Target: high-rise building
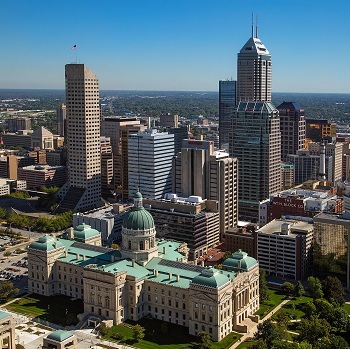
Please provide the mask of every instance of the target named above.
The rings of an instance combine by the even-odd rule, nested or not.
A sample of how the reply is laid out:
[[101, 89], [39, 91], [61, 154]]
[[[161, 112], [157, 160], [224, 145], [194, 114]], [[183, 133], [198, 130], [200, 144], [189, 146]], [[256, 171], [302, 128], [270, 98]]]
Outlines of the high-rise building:
[[20, 117], [16, 116], [13, 116], [8, 119], [7, 120], [8, 128], [8, 132], [12, 133], [13, 132], [17, 132], [20, 130], [30, 130], [31, 128], [31, 119], [28, 117], [23, 117], [25, 116]]
[[252, 26], [252, 34], [250, 38], [238, 54], [237, 67], [237, 100], [238, 104], [232, 114], [229, 147], [230, 155], [238, 159], [239, 176], [238, 180], [239, 190], [239, 219], [254, 222], [258, 221], [259, 202], [267, 198], [272, 194], [280, 190], [281, 176], [280, 164], [281, 152], [281, 139], [279, 113], [275, 106], [271, 102], [271, 82], [272, 76], [271, 55], [258, 37], [258, 28], [255, 34]]
[[246, 101], [271, 101], [272, 68], [270, 53], [258, 37], [257, 28], [254, 38], [253, 27], [252, 30], [252, 35], [238, 54], [237, 69], [237, 102]]
[[131, 134], [128, 139], [128, 161], [129, 183], [129, 193], [130, 197], [139, 189], [143, 193], [146, 198], [155, 199], [161, 199], [167, 193], [172, 192], [172, 159], [174, 155], [174, 135], [167, 132], [158, 133], [156, 129], [147, 129], [144, 133]]
[[62, 136], [66, 137], [66, 105], [62, 103], [57, 108], [57, 125], [58, 133], [61, 137]]
[[270, 195], [279, 191], [281, 183], [280, 154], [280, 130], [278, 110], [269, 102], [240, 102], [236, 110], [233, 115], [231, 128], [230, 147], [230, 155], [238, 159], [238, 169], [239, 175], [238, 179], [239, 215], [239, 219], [254, 222], [258, 221], [259, 202], [269, 197]]
[[305, 121], [304, 110], [298, 103], [290, 102], [284, 102], [277, 107], [280, 117], [281, 146], [281, 161], [285, 162], [288, 154], [296, 154], [297, 150], [305, 148], [305, 140], [306, 130]]
[[332, 142], [336, 140], [336, 123], [330, 120], [326, 119], [306, 119], [306, 147], [308, 150], [308, 142], [319, 142], [323, 141]]
[[101, 147], [101, 192], [103, 197], [111, 197], [114, 191], [113, 178], [113, 159], [112, 148], [110, 142], [110, 137], [100, 137]]
[[128, 163], [128, 139], [129, 135], [144, 131], [146, 128], [144, 125], [140, 124], [140, 120], [134, 117], [118, 116], [112, 116], [108, 117], [104, 117], [101, 122], [101, 134], [110, 138], [112, 149], [113, 159], [114, 188], [117, 199], [129, 199], [129, 186]]
[[87, 68], [84, 64], [67, 64], [65, 68], [66, 86], [67, 139], [68, 157], [67, 161], [68, 165], [68, 181], [61, 189], [58, 195], [61, 199], [59, 207], [60, 211], [66, 210], [83, 211], [99, 207], [101, 202], [101, 165], [100, 142], [100, 116], [99, 93], [99, 83], [97, 78], [94, 73]]
[[236, 94], [236, 81], [232, 80], [227, 80], [223, 81], [219, 81], [219, 145], [220, 149], [227, 147], [228, 149], [229, 138], [229, 134], [231, 122], [231, 118], [232, 114], [235, 109], [237, 103]]

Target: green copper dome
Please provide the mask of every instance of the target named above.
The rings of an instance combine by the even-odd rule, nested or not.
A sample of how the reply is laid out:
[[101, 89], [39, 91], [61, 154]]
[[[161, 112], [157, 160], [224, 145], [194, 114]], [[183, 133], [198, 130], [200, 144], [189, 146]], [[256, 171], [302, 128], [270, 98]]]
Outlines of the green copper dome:
[[100, 236], [100, 232], [98, 230], [91, 228], [91, 226], [84, 223], [81, 224], [74, 228], [74, 237], [75, 239], [84, 240], [84, 241], [88, 239], [96, 236]]
[[47, 338], [53, 340], [57, 342], [62, 342], [69, 338], [73, 336], [73, 333], [68, 331], [62, 330], [57, 330], [48, 335]]
[[32, 249], [44, 251], [51, 251], [53, 250], [64, 246], [60, 241], [56, 240], [54, 236], [48, 235], [46, 235], [41, 237], [36, 241], [32, 242], [28, 247]]
[[253, 257], [249, 257], [247, 253], [241, 250], [239, 250], [232, 254], [232, 256], [224, 261], [222, 265], [227, 268], [232, 269], [244, 270], [246, 271], [250, 269], [256, 265], [257, 264], [257, 260]]
[[217, 270], [212, 268], [208, 268], [210, 269], [204, 269], [201, 274], [197, 276], [192, 279], [192, 283], [201, 285], [213, 288], [219, 288], [224, 285], [228, 283], [230, 281], [228, 277]]
[[123, 228], [127, 229], [136, 230], [148, 230], [154, 228], [154, 220], [151, 214], [143, 207], [142, 202], [142, 196], [140, 192], [137, 192], [134, 196], [134, 205], [132, 209], [128, 212], [126, 214], [123, 220], [122, 224]]

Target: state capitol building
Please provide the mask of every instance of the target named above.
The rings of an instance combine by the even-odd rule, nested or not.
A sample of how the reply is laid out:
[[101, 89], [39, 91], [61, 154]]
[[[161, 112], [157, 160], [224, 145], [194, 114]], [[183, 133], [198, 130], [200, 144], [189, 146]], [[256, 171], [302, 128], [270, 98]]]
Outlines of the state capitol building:
[[209, 333], [214, 341], [220, 341], [233, 330], [245, 330], [244, 321], [259, 309], [259, 266], [257, 261], [242, 251], [237, 251], [223, 263], [222, 270], [187, 263], [188, 250], [186, 244], [169, 240], [157, 240], [153, 217], [143, 206], [141, 192], [134, 195], [134, 206], [123, 218], [121, 251], [101, 246], [101, 233], [87, 225], [83, 224], [69, 230], [65, 239], [47, 235], [30, 244], [28, 248], [28, 291], [45, 296], [50, 296], [59, 294], [82, 299], [84, 303], [84, 318], [94, 317], [103, 320], [112, 320], [115, 325], [127, 320], [138, 320], [145, 316], [188, 327], [190, 334], [195, 335], [202, 331]]

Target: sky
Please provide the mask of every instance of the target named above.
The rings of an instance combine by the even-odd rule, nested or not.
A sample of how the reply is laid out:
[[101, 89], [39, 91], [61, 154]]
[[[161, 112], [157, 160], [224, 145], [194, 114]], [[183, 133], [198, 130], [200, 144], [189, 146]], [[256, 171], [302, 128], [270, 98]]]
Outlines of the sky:
[[[349, 41], [350, 27], [350, 1], [344, 0], [107, 0], [1, 0], [0, 5], [1, 16], [0, 88], [64, 89], [64, 65], [73, 62], [84, 63], [98, 76], [101, 90], [173, 90], [218, 91], [218, 81], [236, 77], [237, 54], [251, 35], [252, 13], [258, 14], [259, 37], [272, 55], [273, 92], [303, 92], [350, 93], [350, 45]], [[71, 49], [73, 45], [77, 45], [77, 51]]]

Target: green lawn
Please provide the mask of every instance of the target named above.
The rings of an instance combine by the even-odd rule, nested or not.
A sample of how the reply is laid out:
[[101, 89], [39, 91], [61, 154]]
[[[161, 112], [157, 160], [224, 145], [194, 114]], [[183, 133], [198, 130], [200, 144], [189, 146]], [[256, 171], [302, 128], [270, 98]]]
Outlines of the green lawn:
[[[112, 340], [115, 333], [123, 336], [121, 343], [128, 344], [141, 349], [179, 349], [192, 348], [196, 345], [197, 337], [188, 334], [188, 328], [183, 326], [172, 324], [154, 319], [141, 319], [138, 324], [145, 328], [145, 337], [137, 343], [134, 342], [132, 337], [133, 333], [132, 327], [136, 322], [129, 322], [110, 328], [108, 333], [103, 337], [108, 340]], [[229, 349], [242, 335], [232, 332], [220, 342], [212, 342], [212, 349]]]
[[347, 312], [350, 316], [350, 304], [345, 303], [343, 306], [343, 307]]
[[269, 289], [268, 291], [270, 296], [269, 300], [264, 302], [260, 304], [260, 308], [259, 309], [255, 314], [256, 315], [260, 315], [261, 319], [262, 319], [285, 299], [285, 294], [279, 291]]
[[278, 311], [273, 317], [275, 318], [276, 315], [282, 311], [286, 312], [287, 314], [291, 316], [295, 319], [300, 319], [305, 316], [305, 314], [303, 310], [303, 306], [305, 303], [312, 302], [312, 298], [307, 296], [303, 296], [295, 299], [293, 298]]
[[69, 297], [63, 296], [56, 296], [48, 297], [37, 295], [32, 295], [28, 297], [19, 298], [17, 301], [6, 306], [7, 309], [14, 312], [27, 315], [26, 316], [43, 319], [50, 322], [64, 326], [78, 323], [76, 315], [83, 312], [83, 304], [82, 300], [77, 300], [71, 301]]

